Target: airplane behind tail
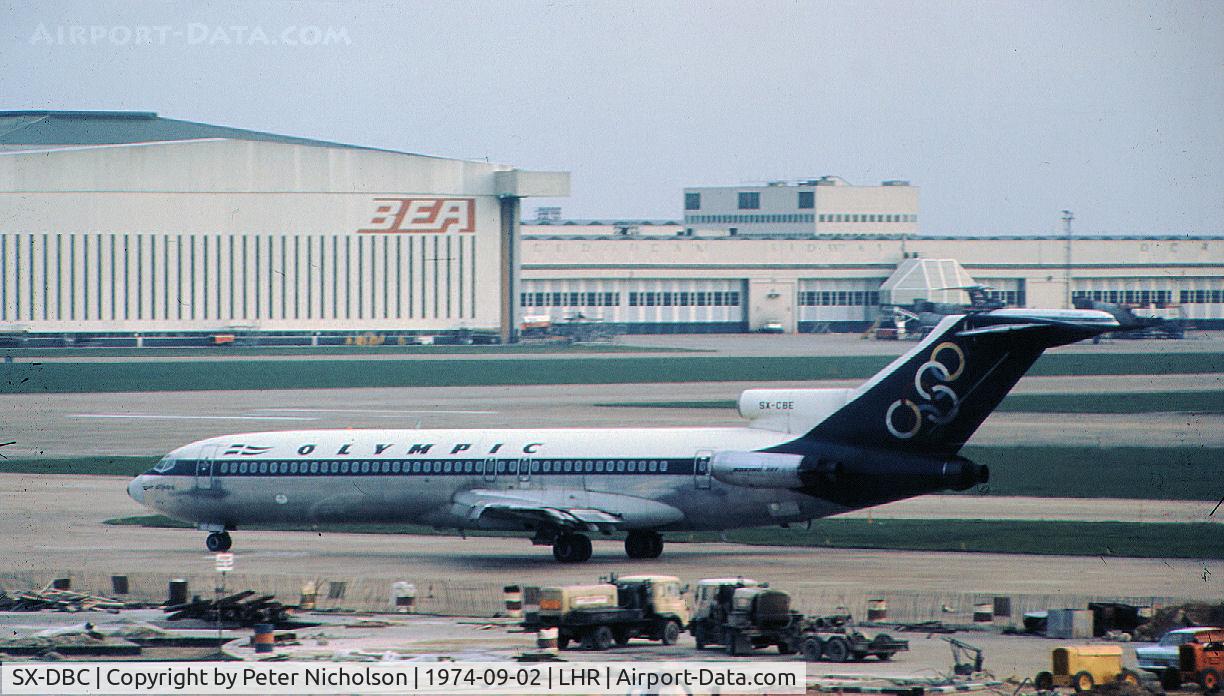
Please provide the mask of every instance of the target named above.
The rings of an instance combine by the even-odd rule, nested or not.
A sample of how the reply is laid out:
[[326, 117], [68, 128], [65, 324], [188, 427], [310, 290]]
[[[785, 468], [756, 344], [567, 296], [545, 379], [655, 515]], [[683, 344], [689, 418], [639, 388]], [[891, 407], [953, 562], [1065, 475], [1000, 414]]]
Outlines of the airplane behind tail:
[[1109, 313], [1087, 310], [1002, 309], [947, 317], [920, 343], [856, 389], [747, 390], [741, 398], [741, 411], [752, 422], [740, 428], [507, 429], [473, 430], [327, 430], [251, 433], [207, 439], [180, 447], [128, 485], [136, 501], [208, 532], [207, 548], [226, 551], [232, 543], [229, 532], [249, 524], [377, 522], [426, 524], [441, 528], [531, 531], [534, 545], [551, 545], [557, 561], [580, 562], [592, 556], [591, 534], [625, 533], [625, 552], [632, 558], [657, 558], [663, 550], [662, 532], [724, 529], [801, 522], [880, 503], [947, 489], [965, 489], [989, 479], [986, 469], [958, 455], [960, 449], [1044, 350], [1117, 329], [1118, 323]]

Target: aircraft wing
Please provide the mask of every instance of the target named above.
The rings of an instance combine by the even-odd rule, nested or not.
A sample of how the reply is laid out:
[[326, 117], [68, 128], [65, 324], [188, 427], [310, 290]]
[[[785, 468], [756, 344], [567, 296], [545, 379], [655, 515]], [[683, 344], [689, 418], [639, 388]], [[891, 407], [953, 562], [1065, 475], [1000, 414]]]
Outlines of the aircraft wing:
[[574, 531], [609, 531], [646, 526], [660, 526], [683, 518], [682, 513], [674, 507], [657, 501], [617, 494], [588, 494], [562, 490], [470, 490], [457, 494], [453, 503], [453, 512], [470, 520], [476, 528], [485, 526], [503, 528], [506, 522], [523, 523], [524, 527], [546, 526]]

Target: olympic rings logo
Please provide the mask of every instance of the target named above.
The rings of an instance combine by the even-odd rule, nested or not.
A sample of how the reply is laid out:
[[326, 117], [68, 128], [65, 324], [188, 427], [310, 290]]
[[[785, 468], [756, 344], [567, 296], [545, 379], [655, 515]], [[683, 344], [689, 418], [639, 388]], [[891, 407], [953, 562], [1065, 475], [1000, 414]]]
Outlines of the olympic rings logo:
[[[966, 365], [965, 355], [962, 349], [953, 342], [944, 342], [937, 345], [932, 352], [928, 361], [922, 364], [915, 373], [914, 386], [921, 403], [902, 398], [893, 402], [887, 410], [884, 421], [888, 432], [898, 439], [911, 439], [921, 430], [924, 420], [941, 426], [953, 421], [959, 413], [960, 401], [959, 396], [947, 383], [956, 381], [964, 372]], [[945, 362], [951, 358], [953, 363]]]

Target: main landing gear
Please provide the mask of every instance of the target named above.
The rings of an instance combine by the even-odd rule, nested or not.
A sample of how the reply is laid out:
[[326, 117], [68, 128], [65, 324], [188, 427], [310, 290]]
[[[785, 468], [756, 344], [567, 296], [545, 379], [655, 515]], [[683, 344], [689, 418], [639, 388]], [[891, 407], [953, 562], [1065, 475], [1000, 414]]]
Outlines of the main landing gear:
[[222, 531], [220, 532], [213, 532], [208, 535], [206, 539], [206, 547], [211, 552], [224, 552], [229, 550], [232, 546], [232, 539], [228, 532]]
[[571, 533], [565, 533], [558, 536], [553, 543], [553, 555], [556, 560], [563, 563], [578, 563], [588, 561], [592, 554], [592, 544], [589, 538], [583, 534]]
[[663, 550], [664, 543], [660, 534], [654, 531], [634, 530], [628, 533], [625, 542], [625, 549], [628, 557], [636, 559], [649, 559], [658, 558]]

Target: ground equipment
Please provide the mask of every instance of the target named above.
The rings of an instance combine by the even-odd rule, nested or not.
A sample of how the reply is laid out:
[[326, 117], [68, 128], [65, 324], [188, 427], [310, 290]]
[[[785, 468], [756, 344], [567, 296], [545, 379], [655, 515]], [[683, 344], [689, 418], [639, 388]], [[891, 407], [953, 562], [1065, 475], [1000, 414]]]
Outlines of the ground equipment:
[[1060, 647], [1052, 650], [1052, 671], [1038, 673], [1033, 681], [1038, 690], [1051, 690], [1057, 687], [1072, 687], [1077, 694], [1091, 691], [1098, 685], [1110, 682], [1123, 682], [1135, 685], [1141, 683], [1138, 674], [1122, 667], [1123, 650], [1119, 645], [1081, 645]]
[[1221, 679], [1224, 674], [1224, 630], [1197, 634], [1195, 642], [1185, 643], [1179, 646], [1179, 674], [1181, 683], [1196, 682], [1205, 694], [1218, 693], [1221, 689]]
[[722, 645], [730, 655], [748, 654], [756, 649], [776, 646], [780, 654], [791, 654], [802, 650], [805, 659], [839, 661], [860, 660], [872, 655], [887, 661], [897, 652], [908, 650], [908, 642], [893, 639], [885, 634], [868, 636], [853, 627], [848, 614], [809, 619], [790, 609], [790, 595], [753, 580], [742, 578], [704, 579], [699, 582], [693, 620], [689, 627], [700, 650], [709, 645]]
[[677, 642], [681, 630], [689, 621], [689, 611], [679, 579], [672, 576], [644, 576], [611, 577], [607, 583], [543, 588], [540, 597], [539, 626], [558, 629], [558, 647], [564, 649], [577, 640], [585, 650], [605, 650], [614, 645], [622, 646], [635, 637], [656, 640], [668, 646]]

